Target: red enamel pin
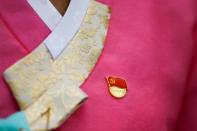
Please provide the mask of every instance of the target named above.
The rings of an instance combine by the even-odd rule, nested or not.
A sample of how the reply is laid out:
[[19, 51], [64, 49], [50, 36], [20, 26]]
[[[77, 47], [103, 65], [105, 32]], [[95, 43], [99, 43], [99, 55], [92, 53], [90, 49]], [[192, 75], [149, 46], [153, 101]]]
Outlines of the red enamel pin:
[[113, 97], [118, 98], [120, 98], [118, 99], [122, 98], [127, 94], [128, 90], [127, 85], [125, 80], [121, 78], [109, 76], [110, 77], [106, 77], [107, 82], [108, 84], [108, 88], [109, 92]]

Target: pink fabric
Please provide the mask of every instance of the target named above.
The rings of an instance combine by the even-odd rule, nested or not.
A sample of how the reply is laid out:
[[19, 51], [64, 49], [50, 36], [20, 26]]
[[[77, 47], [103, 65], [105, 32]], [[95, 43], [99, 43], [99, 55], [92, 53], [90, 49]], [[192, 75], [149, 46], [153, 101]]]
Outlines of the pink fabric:
[[18, 60], [25, 56], [37, 46], [50, 32], [48, 28], [46, 26], [40, 19], [33, 10], [28, 4], [25, 0], [0, 0], [0, 46], [1, 44], [0, 53], [0, 78], [1, 76], [0, 83], [0, 117], [5, 117], [17, 111], [18, 109], [16, 102], [13, 98], [8, 86], [6, 84], [3, 79], [3, 73], [5, 70], [7, 68]]
[[[76, 112], [59, 128], [55, 131], [149, 131], [197, 131], [197, 78], [196, 37], [196, 7], [197, 3], [191, 0], [140, 0], [100, 0], [110, 5], [112, 10], [112, 14], [108, 33], [103, 53], [94, 70], [81, 88], [89, 95], [88, 101]], [[49, 32], [47, 28], [36, 15], [30, 7], [22, 0], [15, 1], [9, 0], [0, 0], [0, 12], [1, 16], [0, 33], [0, 40], [4, 48], [0, 48], [0, 65], [1, 73], [6, 68], [17, 60], [25, 56], [28, 52], [21, 47], [21, 44], [30, 51], [38, 45], [38, 44]], [[119, 100], [115, 99], [109, 95], [106, 82], [104, 78], [112, 75], [122, 77], [127, 81], [128, 87], [128, 93], [126, 97]], [[13, 99], [11, 99], [10, 93], [4, 83], [1, 80], [0, 89], [0, 116], [5, 116], [16, 111], [16, 105]], [[22, 27], [15, 26], [15, 21], [19, 21], [24, 23]], [[16, 17], [12, 12], [18, 12], [20, 17]], [[29, 22], [24, 22], [28, 16]], [[36, 28], [31, 24], [36, 24]], [[33, 41], [31, 36], [33, 36], [35, 41]], [[24, 10], [18, 10], [23, 7]], [[20, 13], [25, 13], [22, 15]]]

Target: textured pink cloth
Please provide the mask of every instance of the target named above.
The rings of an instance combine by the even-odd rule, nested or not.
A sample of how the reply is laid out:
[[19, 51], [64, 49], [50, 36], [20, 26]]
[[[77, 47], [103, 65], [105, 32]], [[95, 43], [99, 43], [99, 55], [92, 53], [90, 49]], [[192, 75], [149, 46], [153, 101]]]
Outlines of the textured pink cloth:
[[25, 56], [37, 46], [50, 32], [50, 31], [47, 27], [40, 19], [37, 15], [25, 0], [0, 0], [0, 78], [1, 76], [0, 83], [0, 117], [5, 117], [18, 110], [18, 108], [16, 102], [13, 98], [10, 91], [8, 86], [6, 84], [3, 79], [3, 74], [2, 74], [5, 70], [7, 68], [13, 64], [18, 60]]
[[[110, 5], [112, 10], [111, 19], [104, 50], [94, 70], [81, 88], [89, 95], [89, 100], [63, 124], [57, 131], [151, 131], [197, 131], [197, 81], [196, 34], [196, 15], [197, 3], [191, 0], [140, 0], [100, 0]], [[48, 29], [24, 0], [0, 0], [0, 40], [1, 44], [0, 53], [0, 74], [11, 64], [23, 57], [40, 43], [49, 33]], [[112, 75], [122, 77], [127, 81], [128, 87], [128, 93], [126, 97], [119, 100], [115, 99], [109, 95], [106, 82], [104, 78]], [[1, 79], [0, 88], [0, 116], [4, 117], [12, 113], [17, 110], [15, 102], [11, 96], [8, 88]]]

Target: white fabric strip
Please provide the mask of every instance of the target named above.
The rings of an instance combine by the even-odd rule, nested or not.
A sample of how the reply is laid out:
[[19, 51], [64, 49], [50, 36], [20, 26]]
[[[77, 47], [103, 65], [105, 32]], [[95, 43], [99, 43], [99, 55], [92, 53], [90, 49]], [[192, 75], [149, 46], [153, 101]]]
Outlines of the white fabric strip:
[[27, 1], [34, 10], [44, 22], [49, 28], [51, 30], [52, 30], [58, 25], [62, 18], [61, 14], [59, 13], [49, 0], [27, 0]]
[[58, 57], [64, 49], [72, 39], [78, 30], [79, 29], [87, 10], [89, 2], [89, 0], [71, 0], [71, 1], [67, 10], [61, 21], [51, 34], [43, 41], [54, 59]]
[[71, 0], [71, 1], [67, 10], [65, 14], [62, 19], [62, 17], [60, 13], [59, 13], [49, 0], [27, 0], [28, 2], [32, 7], [35, 11], [45, 23], [49, 28], [50, 30], [54, 30], [44, 41], [45, 44], [51, 54], [54, 59], [58, 57], [64, 49], [72, 39], [78, 30], [82, 22], [87, 10], [88, 6], [89, 0]]

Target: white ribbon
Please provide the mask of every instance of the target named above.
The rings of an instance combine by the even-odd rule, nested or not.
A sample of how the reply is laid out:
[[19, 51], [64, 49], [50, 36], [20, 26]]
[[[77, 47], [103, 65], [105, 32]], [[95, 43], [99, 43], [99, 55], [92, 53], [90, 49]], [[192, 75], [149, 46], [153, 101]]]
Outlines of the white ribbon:
[[[44, 41], [45, 44], [51, 54], [54, 59], [56, 59], [67, 46], [69, 42], [70, 42], [77, 32], [82, 22], [87, 10], [89, 2], [89, 0], [71, 0], [71, 1], [67, 10], [65, 14], [59, 23], [52, 32]], [[57, 18], [52, 22], [50, 22], [54, 24], [50, 24], [49, 22], [51, 19], [52, 14], [54, 15], [55, 13], [53, 12], [50, 16], [50, 13], [48, 11], [52, 12], [53, 11], [49, 9], [49, 5], [46, 9], [41, 9], [41, 8], [45, 6], [43, 4], [41, 5], [42, 2], [41, 1], [36, 3], [35, 0], [29, 0], [29, 3], [33, 3], [34, 9], [37, 9], [37, 13], [40, 13], [40, 15], [43, 20], [43, 21], [47, 21], [51, 28], [52, 29], [53, 29], [53, 25], [57, 23], [60, 18], [56, 16], [55, 18]], [[44, 15], [49, 15], [46, 17], [44, 17]], [[42, 11], [44, 10], [46, 10], [47, 11]], [[45, 1], [47, 0], [43, 0]]]

